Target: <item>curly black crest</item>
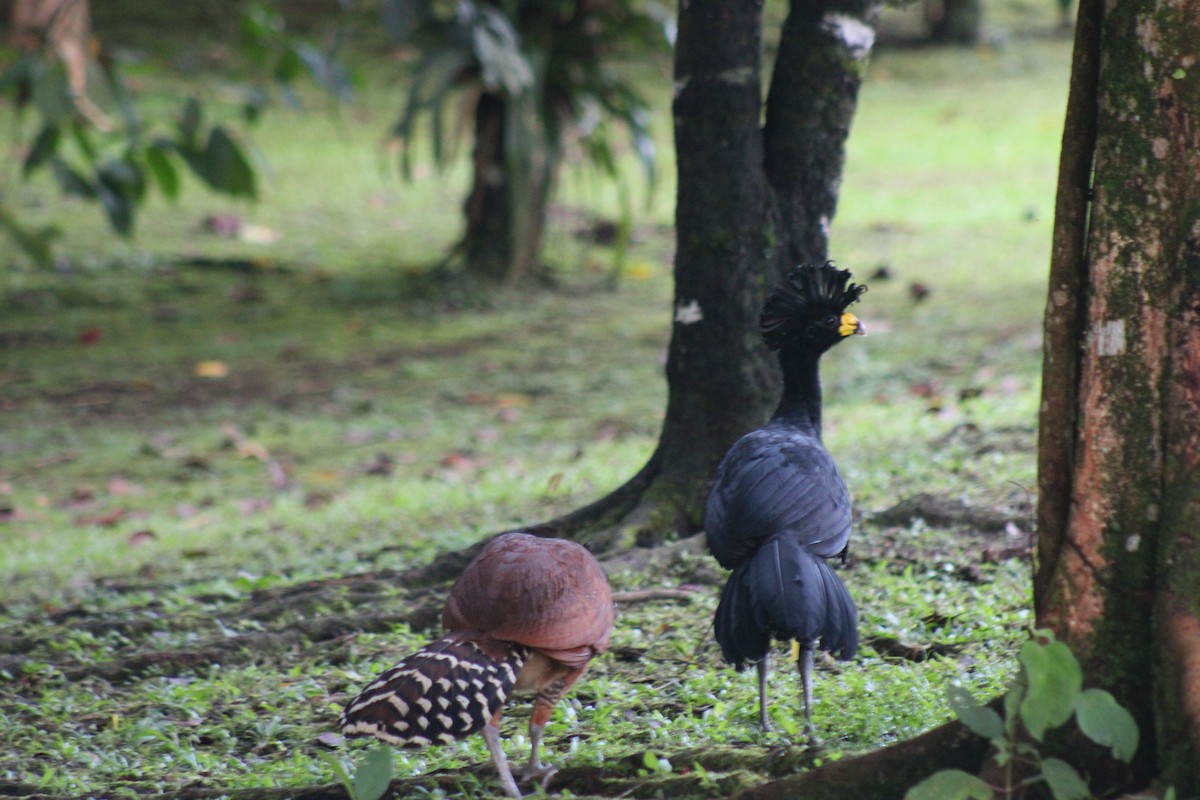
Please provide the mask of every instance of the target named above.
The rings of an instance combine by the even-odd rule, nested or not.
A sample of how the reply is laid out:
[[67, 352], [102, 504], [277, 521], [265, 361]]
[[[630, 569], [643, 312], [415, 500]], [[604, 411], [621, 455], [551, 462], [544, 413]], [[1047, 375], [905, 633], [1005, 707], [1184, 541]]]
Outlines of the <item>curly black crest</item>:
[[760, 317], [760, 327], [764, 341], [771, 350], [778, 350], [789, 342], [797, 341], [808, 321], [831, 313], [840, 315], [866, 291], [866, 286], [849, 282], [852, 276], [849, 271], [837, 269], [831, 261], [822, 266], [800, 265], [791, 270], [766, 299]]

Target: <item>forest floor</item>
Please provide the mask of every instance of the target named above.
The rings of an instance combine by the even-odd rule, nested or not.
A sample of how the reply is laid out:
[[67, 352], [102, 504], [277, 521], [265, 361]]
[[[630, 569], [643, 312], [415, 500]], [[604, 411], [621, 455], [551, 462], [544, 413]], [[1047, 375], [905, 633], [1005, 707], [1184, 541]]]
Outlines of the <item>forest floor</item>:
[[[0, 768], [0, 795], [209, 797], [249, 790], [336, 796], [340, 763], [352, 765], [365, 747], [331, 738], [340, 707], [372, 677], [434, 635], [458, 551], [495, 532], [547, 520], [596, 499], [634, 474], [654, 449], [665, 402], [663, 362], [670, 327], [673, 185], [658, 187], [623, 262], [587, 234], [615, 211], [593, 175], [571, 173], [554, 211], [544, 286], [483, 293], [426, 269], [455, 235], [465, 174], [421, 172], [410, 185], [379, 169], [384, 92], [343, 115], [269, 113], [253, 135], [272, 166], [261, 203], [241, 206], [190, 187], [178, 204], [152, 203], [131, 243], [111, 240], [96, 209], [62, 200], [43, 182], [22, 183], [7, 169], [0, 183], [30, 216], [66, 229], [59, 269], [49, 273], [7, 262], [0, 286]], [[800, 747], [796, 674], [784, 666], [771, 676], [773, 734], [757, 728], [755, 679], [724, 666], [710, 630], [722, 573], [696, 538], [605, 560], [621, 603], [611, 651], [596, 662], [547, 727], [547, 759], [563, 768], [547, 788], [576, 796], [716, 797], [917, 735], [949, 719], [947, 684], [993, 698], [1013, 676], [1015, 646], [1028, 635], [1040, 329], [1070, 41], [1048, 34], [1038, 36], [1000, 35], [978, 49], [882, 49], [872, 65], [855, 126], [831, 252], [871, 288], [857, 310], [870, 332], [825, 359], [826, 439], [855, 495], [858, 522], [844, 578], [860, 607], [863, 649], [851, 663], [819, 662], [814, 715], [821, 748]], [[395, 753], [396, 791], [435, 796], [496, 792], [485, 744], [477, 737], [451, 747]], [[510, 759], [521, 759], [528, 703], [514, 702], [504, 727]], [[668, 78], [664, 75], [659, 131], [669, 153]], [[146, 73], [146, 85], [166, 94], [174, 78]]]

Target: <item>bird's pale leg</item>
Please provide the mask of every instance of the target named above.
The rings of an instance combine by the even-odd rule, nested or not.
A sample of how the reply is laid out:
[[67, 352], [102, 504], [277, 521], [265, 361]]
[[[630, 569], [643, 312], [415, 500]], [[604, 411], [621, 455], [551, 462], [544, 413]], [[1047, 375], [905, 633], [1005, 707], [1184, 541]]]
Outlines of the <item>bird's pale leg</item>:
[[800, 642], [799, 667], [802, 686], [804, 715], [805, 717], [804, 734], [810, 744], [819, 744], [819, 740], [815, 735], [812, 723], [812, 714], [813, 694], [812, 687], [814, 663], [814, 642]]
[[760, 724], [764, 731], [769, 732], [773, 730], [769, 720], [767, 709], [767, 683], [769, 668], [769, 652], [756, 664], [758, 677], [759, 699], [759, 718]]
[[512, 798], [521, 798], [522, 794], [519, 790], [510, 770], [501, 745], [498, 715], [483, 727], [482, 733], [494, 762], [501, 782], [507, 795]]

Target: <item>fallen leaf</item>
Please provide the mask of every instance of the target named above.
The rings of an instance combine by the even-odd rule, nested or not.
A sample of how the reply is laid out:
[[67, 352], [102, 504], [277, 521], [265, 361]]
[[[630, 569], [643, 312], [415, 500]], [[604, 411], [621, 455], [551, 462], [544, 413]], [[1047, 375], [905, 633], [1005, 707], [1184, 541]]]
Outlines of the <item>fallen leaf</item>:
[[378, 453], [370, 463], [365, 468], [365, 473], [369, 475], [384, 476], [390, 476], [394, 469], [394, 460], [388, 453]]
[[914, 303], [918, 303], [926, 299], [932, 293], [932, 289], [926, 284], [919, 282], [913, 282], [909, 287], [909, 294]]
[[133, 533], [128, 537], [127, 542], [129, 546], [138, 546], [152, 542], [158, 538], [156, 534], [151, 530], [140, 530]]
[[215, 360], [197, 362], [194, 368], [194, 373], [196, 377], [215, 379], [227, 377], [229, 370], [228, 365], [223, 362]]
[[110, 527], [115, 525], [119, 522], [126, 516], [127, 512], [126, 508], [117, 508], [107, 513], [98, 515], [89, 515], [81, 516], [76, 519], [76, 524], [82, 526], [94, 525], [104, 527]]
[[303, 503], [306, 508], [313, 509], [321, 508], [328, 505], [332, 502], [334, 496], [332, 492], [317, 490], [313, 490], [306, 493]]
[[131, 483], [125, 479], [120, 477], [114, 477], [108, 482], [107, 487], [108, 493], [114, 496], [122, 497], [141, 493], [141, 487]]
[[238, 444], [237, 449], [238, 455], [244, 458], [250, 458], [264, 462], [270, 462], [270, 455], [266, 447], [257, 441], [251, 440], [243, 440]]
[[634, 261], [627, 266], [623, 272], [623, 276], [628, 279], [638, 281], [648, 280], [654, 277], [655, 271], [654, 266], [645, 261]]

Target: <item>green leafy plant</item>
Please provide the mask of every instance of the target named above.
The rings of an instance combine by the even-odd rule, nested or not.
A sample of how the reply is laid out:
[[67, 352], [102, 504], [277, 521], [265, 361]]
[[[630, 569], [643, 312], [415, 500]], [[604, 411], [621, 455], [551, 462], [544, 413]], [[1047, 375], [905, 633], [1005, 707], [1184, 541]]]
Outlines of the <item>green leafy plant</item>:
[[392, 750], [388, 745], [381, 743], [369, 749], [357, 768], [352, 770], [348, 762], [327, 753], [325, 761], [331, 766], [352, 800], [378, 800], [387, 792], [393, 773], [393, 763]]
[[[461, 134], [469, 129], [474, 137], [475, 187], [467, 204], [467, 230], [460, 248], [465, 249], [467, 266], [479, 274], [511, 278], [537, 259], [548, 202], [560, 167], [572, 148], [603, 177], [618, 185], [623, 221], [618, 228], [618, 259], [627, 233], [630, 202], [619, 178], [617, 132], [625, 132], [652, 188], [655, 178], [655, 150], [649, 127], [650, 109], [633, 83], [613, 66], [618, 54], [631, 48], [661, 48], [671, 37], [670, 14], [656, 3], [618, 2], [593, 6], [567, 0], [546, 3], [527, 0], [467, 0], [454, 4], [383, 0], [384, 26], [395, 43], [415, 48], [420, 55], [410, 78], [408, 96], [392, 131], [399, 145], [401, 172], [411, 175], [413, 146], [420, 121], [428, 118], [434, 163], [442, 167], [456, 151]], [[447, 123], [447, 108], [460, 108], [458, 121]]]
[[[258, 172], [239, 131], [225, 122], [208, 122], [204, 105], [194, 96], [183, 101], [175, 119], [146, 117], [113, 59], [103, 58], [99, 64], [100, 94], [111, 99], [120, 112], [115, 123], [103, 127], [81, 112], [63, 65], [36, 51], [19, 55], [0, 75], [0, 95], [10, 95], [19, 110], [32, 110], [39, 118], [36, 133], [26, 147], [20, 174], [27, 179], [42, 169], [50, 169], [63, 194], [96, 203], [102, 208], [113, 231], [125, 237], [133, 234], [137, 211], [153, 187], [171, 201], [179, 197], [183, 172], [190, 172], [213, 191], [236, 198], [256, 200], [258, 193]], [[242, 19], [242, 55], [259, 74], [270, 77], [251, 86], [241, 110], [245, 122], [254, 123], [269, 98], [264, 83], [273, 82], [289, 98], [293, 82], [306, 71], [331, 93], [347, 97], [351, 86], [340, 64], [313, 46], [289, 34], [280, 15], [261, 4], [251, 4]], [[0, 201], [0, 231], [37, 264], [48, 267], [53, 258], [53, 245], [60, 232], [52, 228], [30, 230]]]
[[989, 740], [995, 749], [994, 759], [1003, 771], [1003, 785], [996, 787], [979, 777], [961, 770], [941, 770], [909, 790], [905, 800], [989, 800], [999, 791], [1005, 798], [1022, 797], [1030, 787], [1044, 782], [1055, 800], [1081, 800], [1092, 797], [1087, 784], [1074, 767], [1059, 758], [1043, 756], [1038, 747], [1049, 729], [1059, 728], [1073, 717], [1082, 733], [1097, 744], [1110, 748], [1113, 758], [1127, 762], [1132, 759], [1138, 747], [1139, 729], [1131, 714], [1103, 689], [1082, 689], [1082, 669], [1067, 644], [1055, 640], [1049, 631], [1038, 631], [1034, 638], [1024, 643], [1018, 656], [1021, 671], [1003, 699], [1004, 715], [980, 703], [968, 690], [951, 684], [947, 691], [948, 701], [960, 721], [972, 732]]

